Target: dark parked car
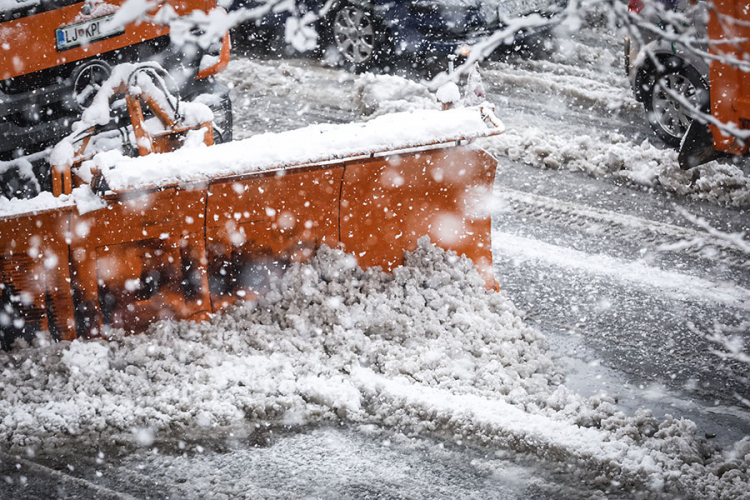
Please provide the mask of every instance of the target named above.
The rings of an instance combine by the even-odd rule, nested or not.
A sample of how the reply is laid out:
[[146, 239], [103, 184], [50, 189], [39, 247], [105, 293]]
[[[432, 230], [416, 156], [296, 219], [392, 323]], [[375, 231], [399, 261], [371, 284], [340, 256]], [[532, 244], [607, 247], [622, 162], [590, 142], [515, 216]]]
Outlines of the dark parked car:
[[[535, 28], [519, 30], [507, 39], [507, 45], [538, 35], [552, 28], [554, 15], [566, 4], [564, 0], [341, 0], [334, 3], [328, 12], [320, 13], [325, 2], [310, 0], [298, 0], [296, 5], [299, 13], [309, 12], [321, 16], [315, 24], [318, 35], [317, 49], [322, 52], [329, 48], [335, 48], [341, 60], [353, 69], [365, 69], [385, 62], [392, 56], [415, 56], [421, 59], [441, 58], [461, 51], [462, 46], [469, 45], [503, 27], [510, 20], [536, 13], [550, 19], [550, 23]], [[245, 27], [245, 34], [252, 36], [259, 30], [283, 30], [290, 16], [289, 12], [271, 12], [262, 19], [248, 22]], [[235, 0], [230, 9], [256, 8], [266, 3], [258, 0]]]

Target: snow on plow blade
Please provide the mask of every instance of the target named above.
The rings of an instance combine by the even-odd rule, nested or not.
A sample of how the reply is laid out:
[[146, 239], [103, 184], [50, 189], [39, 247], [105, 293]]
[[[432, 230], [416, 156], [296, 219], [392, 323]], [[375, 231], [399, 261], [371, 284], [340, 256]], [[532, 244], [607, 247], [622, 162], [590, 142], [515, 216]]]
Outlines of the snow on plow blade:
[[269, 279], [292, 263], [307, 260], [322, 244], [341, 248], [355, 256], [362, 267], [380, 266], [389, 271], [403, 262], [403, 251], [415, 249], [419, 238], [427, 234], [435, 244], [468, 256], [477, 264], [489, 287], [494, 287], [487, 199], [492, 189], [497, 161], [480, 149], [464, 142], [502, 132], [502, 125], [488, 110], [471, 108], [448, 111], [429, 111], [384, 116], [364, 124], [310, 127], [288, 133], [259, 135], [243, 141], [135, 158], [119, 158], [101, 167], [91, 185], [106, 186], [100, 198], [84, 186], [68, 196], [53, 197], [49, 192], [34, 199], [0, 203], [0, 276], [4, 288], [0, 321], [6, 348], [12, 338], [47, 329], [60, 340], [99, 335], [113, 327], [137, 333], [158, 319], [202, 319], [239, 299], [250, 300], [267, 287]]

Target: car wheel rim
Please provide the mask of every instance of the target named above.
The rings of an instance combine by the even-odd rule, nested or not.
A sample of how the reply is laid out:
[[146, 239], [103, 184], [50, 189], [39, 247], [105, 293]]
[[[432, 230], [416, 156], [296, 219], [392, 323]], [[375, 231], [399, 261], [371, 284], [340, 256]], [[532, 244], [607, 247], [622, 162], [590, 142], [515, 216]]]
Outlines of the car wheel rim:
[[375, 44], [375, 31], [369, 15], [363, 10], [355, 7], [347, 6], [340, 10], [335, 17], [333, 27], [333, 33], [336, 46], [344, 58], [351, 63], [359, 64], [367, 62], [372, 58]]
[[672, 94], [680, 95], [691, 104], [691, 108], [700, 109], [699, 91], [691, 81], [681, 74], [674, 73], [662, 76], [656, 84], [652, 96], [652, 103], [654, 116], [659, 125], [665, 132], [674, 137], [680, 139], [684, 136], [692, 121], [690, 110], [681, 102], [675, 98]]

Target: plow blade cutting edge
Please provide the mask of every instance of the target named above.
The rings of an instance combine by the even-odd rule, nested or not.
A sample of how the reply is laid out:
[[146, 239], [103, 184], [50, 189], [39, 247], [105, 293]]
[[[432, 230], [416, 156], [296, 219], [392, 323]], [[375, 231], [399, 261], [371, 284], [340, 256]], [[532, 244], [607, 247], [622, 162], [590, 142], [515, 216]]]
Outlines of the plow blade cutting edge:
[[490, 288], [497, 287], [493, 278], [488, 203], [494, 180], [496, 160], [467, 141], [501, 133], [502, 125], [487, 109], [472, 108], [447, 111], [428, 111], [385, 116], [364, 124], [310, 127], [286, 133], [259, 135], [243, 141], [132, 159], [120, 158], [100, 169], [96, 185], [107, 187], [99, 197], [85, 185], [57, 198], [46, 192], [35, 199], [4, 201], [0, 206], [0, 278], [2, 282], [2, 309], [0, 319], [5, 347], [15, 338], [48, 329], [56, 339], [98, 336], [115, 327], [138, 333], [158, 319], [203, 319], [238, 300], [251, 300], [266, 289], [270, 279], [292, 263], [308, 260], [321, 245], [340, 248], [355, 256], [361, 267], [381, 266], [388, 271], [403, 263], [403, 251], [416, 249], [418, 239], [427, 234], [435, 244], [472, 258]]

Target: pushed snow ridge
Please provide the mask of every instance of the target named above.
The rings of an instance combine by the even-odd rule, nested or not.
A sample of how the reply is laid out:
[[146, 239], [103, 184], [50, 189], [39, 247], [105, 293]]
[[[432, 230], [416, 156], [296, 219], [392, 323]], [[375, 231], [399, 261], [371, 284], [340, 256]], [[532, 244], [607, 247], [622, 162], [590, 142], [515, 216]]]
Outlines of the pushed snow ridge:
[[144, 445], [190, 430], [210, 431], [261, 422], [292, 426], [343, 421], [429, 433], [498, 450], [509, 449], [548, 460], [581, 465], [586, 480], [605, 489], [616, 483], [654, 497], [739, 498], [747, 494], [750, 443], [742, 441], [724, 453], [707, 446], [691, 421], [668, 418], [660, 423], [645, 409], [630, 417], [617, 410], [613, 399], [605, 395], [585, 399], [561, 385], [562, 377], [546, 354], [544, 336], [525, 324], [521, 314], [504, 294], [487, 290], [470, 260], [442, 250], [423, 238], [404, 266], [389, 274], [375, 268], [363, 271], [352, 256], [324, 246], [310, 262], [292, 265], [256, 302], [240, 304], [204, 323], [159, 322], [143, 335], [125, 336], [117, 332], [110, 339], [50, 344], [41, 336], [35, 345], [0, 355], [0, 440], [9, 450], [47, 449], [73, 442], [78, 446], [115, 441]]

